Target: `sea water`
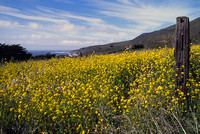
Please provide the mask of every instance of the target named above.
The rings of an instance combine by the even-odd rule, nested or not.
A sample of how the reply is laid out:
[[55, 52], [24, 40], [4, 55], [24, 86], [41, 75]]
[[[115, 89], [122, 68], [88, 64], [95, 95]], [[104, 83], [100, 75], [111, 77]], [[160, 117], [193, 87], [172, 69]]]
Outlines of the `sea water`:
[[56, 56], [65, 55], [68, 53], [66, 49], [66, 51], [60, 50], [29, 50], [28, 52], [32, 54], [32, 56], [43, 55], [45, 55], [49, 53], [50, 54], [55, 54]]

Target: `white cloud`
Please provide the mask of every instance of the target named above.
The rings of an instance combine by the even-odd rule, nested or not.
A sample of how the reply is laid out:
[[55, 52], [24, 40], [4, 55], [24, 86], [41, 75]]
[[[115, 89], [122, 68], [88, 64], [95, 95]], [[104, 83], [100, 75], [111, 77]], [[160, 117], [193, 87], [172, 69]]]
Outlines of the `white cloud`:
[[29, 28], [34, 29], [42, 28], [43, 27], [39, 24], [34, 22], [30, 22], [28, 25]]
[[63, 28], [60, 30], [64, 31], [68, 31], [73, 30], [75, 26], [74, 25], [69, 23], [65, 23], [62, 27]]
[[20, 40], [21, 39], [24, 39], [35, 40], [43, 38], [43, 36], [41, 35], [35, 34], [32, 34], [28, 35], [19, 35]]
[[32, 15], [33, 13], [27, 11], [26, 14], [23, 12], [17, 9], [4, 6], [0, 6], [0, 14], [3, 14], [16, 17], [28, 20], [31, 20], [44, 21], [56, 23], [63, 23], [68, 22], [68, 21], [64, 19], [60, 19], [52, 18], [45, 16], [41, 16], [40, 14], [34, 15]]
[[1, 6], [0, 4], [0, 11], [2, 12], [6, 12], [4, 13], [9, 12], [19, 12], [20, 10], [13, 8], [5, 6]]
[[63, 39], [62, 44], [80, 44], [81, 42], [82, 41], [72, 40], [64, 40]]
[[11, 26], [11, 22], [9, 21], [0, 20], [0, 27], [10, 27]]
[[[198, 10], [188, 6], [179, 0], [177, 1], [169, 2], [173, 0], [167, 1], [165, 1], [159, 4], [159, 5], [155, 3], [151, 3], [152, 1], [147, 2], [145, 3], [141, 1], [133, 0], [135, 1], [127, 0], [118, 0], [118, 2], [110, 2], [103, 0], [94, 0], [90, 2], [92, 2], [98, 7], [100, 8], [99, 13], [103, 14], [110, 17], [113, 17], [113, 19], [118, 18], [120, 18], [127, 21], [133, 22], [133, 26], [134, 24], [137, 28], [137, 25], [141, 26], [141, 24], [146, 27], [146, 29], [150, 28], [151, 30], [152, 26], [154, 29], [165, 24], [166, 23], [174, 23], [177, 16], [190, 15], [194, 10]], [[168, 2], [171, 4], [166, 4]]]
[[132, 4], [130, 5], [134, 4], [129, 0], [116, 0], [119, 2], [123, 4], [130, 4], [128, 5]]
[[17, 22], [13, 22], [4, 20], [0, 20], [0, 27], [4, 27], [8, 28], [8, 27], [12, 28], [18, 26], [18, 23]]
[[[34, 11], [30, 10], [26, 12], [31, 15], [28, 15], [27, 15], [22, 12], [19, 10], [16, 11], [18, 12], [11, 12], [16, 9], [9, 8], [7, 9], [9, 10], [5, 11], [0, 10], [0, 13], [10, 15], [21, 18], [26, 19], [33, 20], [46, 21], [56, 23], [69, 23], [69, 19], [73, 19], [83, 21], [90, 23], [102, 23], [103, 21], [102, 19], [94, 17], [89, 17], [77, 15], [71, 13], [67, 11], [51, 8], [42, 7], [38, 7], [39, 11]], [[32, 15], [34, 13], [36, 13], [36, 15]], [[0, 7], [1, 9], [1, 5]]]
[[107, 43], [109, 42], [100, 41], [90, 40], [86, 40], [82, 41], [80, 40], [64, 40], [60, 42], [62, 43], [61, 44], [65, 45], [76, 46], [82, 46], [97, 45]]
[[73, 14], [67, 11], [57, 9], [51, 8], [42, 7], [38, 7], [39, 10], [42, 11], [42, 14], [47, 14], [44, 16], [50, 16], [54, 18], [65, 19], [74, 19], [84, 21], [90, 23], [102, 23], [103, 21], [102, 19], [94, 17], [88, 17], [81, 15], [83, 16]]

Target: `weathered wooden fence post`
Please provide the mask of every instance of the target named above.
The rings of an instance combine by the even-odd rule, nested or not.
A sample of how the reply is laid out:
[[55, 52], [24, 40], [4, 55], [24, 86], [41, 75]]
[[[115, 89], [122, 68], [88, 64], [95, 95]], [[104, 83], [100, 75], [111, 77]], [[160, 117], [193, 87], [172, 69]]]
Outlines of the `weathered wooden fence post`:
[[[189, 22], [189, 18], [187, 17], [177, 17], [176, 20], [176, 24], [175, 41], [175, 61], [176, 59], [175, 68], [175, 75], [176, 73], [175, 80], [175, 84], [176, 82], [175, 88], [177, 92], [177, 89], [183, 90], [181, 91], [185, 93], [183, 94], [187, 96], [187, 87], [186, 85], [188, 81], [189, 75], [189, 60], [190, 42], [190, 33]], [[186, 96], [187, 100], [189, 99]]]

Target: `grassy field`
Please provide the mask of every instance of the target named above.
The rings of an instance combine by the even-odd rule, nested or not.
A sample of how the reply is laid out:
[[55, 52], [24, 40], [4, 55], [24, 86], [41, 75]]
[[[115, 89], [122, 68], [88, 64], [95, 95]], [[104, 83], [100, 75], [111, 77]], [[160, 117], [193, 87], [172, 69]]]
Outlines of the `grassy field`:
[[[67, 58], [55, 58], [48, 60], [35, 61], [31, 60], [26, 62], [14, 63], [7, 63], [0, 66], [0, 133], [83, 133], [171, 133], [198, 133], [200, 130], [200, 52], [200, 45], [191, 46], [190, 63], [190, 78], [187, 85], [188, 89], [189, 105], [189, 109], [186, 109], [186, 95], [180, 90], [175, 91], [174, 50], [170, 48], [162, 48], [153, 50], [129, 52], [125, 52], [113, 55], [93, 55], [89, 57]], [[178, 96], [174, 96], [177, 92]]]

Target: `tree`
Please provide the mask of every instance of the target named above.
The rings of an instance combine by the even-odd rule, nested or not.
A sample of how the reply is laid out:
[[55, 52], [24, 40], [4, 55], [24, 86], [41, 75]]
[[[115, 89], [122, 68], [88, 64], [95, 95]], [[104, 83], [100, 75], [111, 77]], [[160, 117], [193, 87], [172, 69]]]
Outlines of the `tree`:
[[26, 49], [21, 46], [19, 45], [21, 44], [11, 44], [13, 45], [1, 44], [0, 42], [0, 57], [1, 61], [2, 59], [7, 61], [14, 60], [20, 60], [18, 61], [26, 60], [30, 59], [32, 56], [32, 54], [28, 53]]
[[38, 55], [34, 57], [33, 58], [33, 59], [40, 60], [50, 59], [54, 57], [57, 57], [55, 56], [57, 55], [48, 53], [44, 55]]

